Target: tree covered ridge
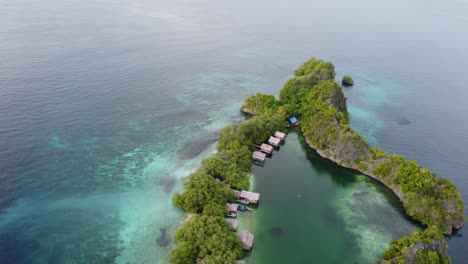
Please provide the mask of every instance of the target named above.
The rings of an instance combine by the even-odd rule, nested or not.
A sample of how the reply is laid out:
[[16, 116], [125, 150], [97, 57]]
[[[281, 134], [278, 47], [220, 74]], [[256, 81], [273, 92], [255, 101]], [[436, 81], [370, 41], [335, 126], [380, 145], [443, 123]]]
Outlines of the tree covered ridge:
[[412, 263], [419, 264], [450, 264], [451, 262], [450, 258], [447, 254], [447, 244], [443, 235], [437, 227], [433, 226], [421, 232], [415, 231], [410, 236], [406, 236], [399, 240], [392, 242], [387, 250], [383, 252], [380, 264], [408, 264]]
[[435, 225], [445, 233], [450, 234], [453, 228], [461, 228], [463, 224], [463, 213], [464, 205], [460, 195], [452, 182], [436, 175], [425, 168], [419, 167], [416, 161], [410, 161], [401, 156], [388, 154], [380, 149], [371, 147], [363, 138], [350, 127], [345, 97], [340, 85], [333, 79], [335, 75], [333, 65], [313, 58], [296, 69], [295, 76], [288, 81], [280, 92], [280, 99], [277, 104], [279, 109], [284, 109], [286, 114], [299, 116], [302, 120], [302, 130], [307, 142], [323, 156], [336, 162], [340, 165], [358, 170], [380, 181], [395, 192], [402, 201], [407, 213], [415, 219], [428, 226]]
[[274, 96], [260, 93], [257, 93], [257, 94], [246, 99], [244, 103], [241, 108], [242, 113], [243, 112], [254, 116], [259, 115], [268, 111], [276, 111], [278, 108], [278, 102]]
[[[330, 63], [312, 58], [301, 66], [295, 72], [295, 76], [287, 81], [280, 93], [279, 98], [274, 107], [284, 112], [286, 116], [299, 116], [302, 120], [302, 131], [308, 144], [322, 156], [332, 160], [342, 166], [358, 170], [367, 175], [383, 183], [399, 197], [408, 215], [429, 227], [427, 232], [431, 232], [435, 229], [450, 235], [454, 229], [462, 228], [464, 219], [464, 204], [455, 186], [450, 180], [439, 177], [426, 168], [419, 167], [416, 161], [410, 161], [399, 155], [390, 155], [380, 149], [371, 146], [356, 132], [350, 127], [345, 96], [340, 85], [335, 80], [334, 66]], [[267, 111], [273, 111], [265, 105], [256, 107]], [[431, 257], [434, 253], [428, 253]], [[421, 256], [423, 261], [425, 256]]]

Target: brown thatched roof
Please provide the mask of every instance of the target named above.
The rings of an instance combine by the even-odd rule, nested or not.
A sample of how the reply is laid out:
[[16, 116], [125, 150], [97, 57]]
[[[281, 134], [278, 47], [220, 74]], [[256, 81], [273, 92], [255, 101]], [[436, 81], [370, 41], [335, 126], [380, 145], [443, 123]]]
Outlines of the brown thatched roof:
[[259, 151], [255, 151], [252, 156], [253, 159], [256, 160], [264, 162], [263, 161], [265, 160], [266, 156], [265, 154]]
[[238, 228], [238, 221], [236, 220], [228, 220], [227, 222], [229, 226], [231, 229], [232, 230], [236, 231]]
[[274, 137], [270, 137], [268, 140], [268, 143], [274, 146], [279, 146], [281, 140], [278, 138]]
[[276, 133], [275, 131], [274, 137], [278, 138], [282, 140], [284, 140], [286, 136], [286, 134], [278, 131]]
[[246, 200], [250, 202], [251, 203], [257, 203], [260, 197], [260, 194], [255, 192], [245, 191], [240, 191], [234, 190], [235, 195], [237, 199]]
[[273, 147], [271, 145], [265, 144], [263, 143], [261, 146], [261, 151], [267, 153], [271, 153], [273, 151]]
[[226, 210], [230, 212], [237, 212], [237, 204], [233, 204], [227, 203], [226, 206]]
[[240, 240], [242, 244], [242, 248], [245, 250], [251, 250], [252, 246], [253, 246], [254, 236], [252, 233], [245, 231], [238, 233], [238, 237]]

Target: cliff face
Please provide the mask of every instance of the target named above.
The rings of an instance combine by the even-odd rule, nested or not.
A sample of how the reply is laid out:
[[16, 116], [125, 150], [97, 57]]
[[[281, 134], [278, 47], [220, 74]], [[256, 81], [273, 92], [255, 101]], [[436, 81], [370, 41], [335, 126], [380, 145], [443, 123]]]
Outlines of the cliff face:
[[308, 144], [313, 148], [323, 157], [331, 160], [342, 166], [357, 170], [381, 182], [393, 191], [400, 199], [409, 215], [427, 225], [437, 225], [445, 234], [452, 234], [453, 228], [458, 229], [463, 227], [463, 203], [458, 192], [452, 183], [433, 174], [428, 170], [417, 166], [416, 162], [407, 161], [402, 156], [389, 155], [382, 151], [375, 148], [371, 148], [348, 124], [346, 101], [340, 86], [330, 80], [313, 87], [312, 94], [307, 103], [307, 111], [303, 118], [303, 124], [302, 128]]
[[[429, 244], [420, 242], [420, 243], [413, 244], [412, 246], [407, 248], [407, 253], [402, 255], [401, 259], [402, 258], [410, 264], [417, 263], [418, 256], [418, 252], [433, 252], [438, 255], [442, 255], [448, 257], [445, 251], [445, 241], [443, 240], [435, 240], [430, 242]], [[386, 264], [399, 263], [396, 259], [392, 259], [390, 260], [383, 260], [379, 263], [383, 264]], [[439, 263], [440, 261], [438, 262], [427, 262], [430, 263]]]

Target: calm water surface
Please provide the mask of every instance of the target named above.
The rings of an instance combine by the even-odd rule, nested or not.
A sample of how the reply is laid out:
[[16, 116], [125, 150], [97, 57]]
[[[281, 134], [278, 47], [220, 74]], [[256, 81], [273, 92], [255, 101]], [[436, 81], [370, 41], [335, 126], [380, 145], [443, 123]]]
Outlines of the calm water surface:
[[253, 171], [255, 178], [255, 190], [261, 193], [261, 204], [253, 213], [241, 213], [239, 217], [241, 222], [240, 229], [254, 230], [255, 238], [255, 248], [248, 258], [248, 263], [375, 263], [382, 251], [386, 249], [390, 241], [401, 238], [419, 227], [403, 216], [402, 209], [396, 197], [382, 186], [366, 177], [350, 170], [338, 167], [333, 163], [320, 157], [303, 143], [303, 139], [294, 133], [290, 133], [284, 146], [265, 162], [263, 167], [254, 166]]
[[[467, 91], [464, 78], [468, 63], [467, 2], [458, 0], [438, 1], [314, 1], [218, 1], [106, 0], [64, 1], [0, 0], [0, 152], [0, 263], [167, 263], [167, 253], [172, 246], [171, 238], [181, 221], [182, 212], [172, 207], [170, 196], [182, 188], [179, 179], [198, 166], [200, 160], [214, 152], [213, 144], [221, 127], [242, 120], [237, 111], [245, 97], [259, 91], [276, 94], [298, 65], [311, 56], [334, 61], [339, 77], [350, 73], [356, 81], [356, 86], [346, 90], [353, 126], [370, 142], [392, 153], [401, 153], [453, 181], [461, 192], [464, 200], [468, 202], [468, 116]], [[299, 191], [305, 195], [298, 205], [308, 206], [304, 216], [326, 230], [336, 229], [327, 238], [337, 244], [337, 251], [328, 251], [316, 257], [333, 264], [331, 252], [357, 262], [370, 258], [361, 249], [372, 248], [375, 253], [389, 237], [402, 234], [413, 228], [395, 208], [382, 201], [392, 198], [373, 183], [326, 163], [317, 165], [291, 137], [283, 152], [298, 157], [295, 179], [304, 183], [291, 189], [288, 196]], [[373, 219], [368, 230], [357, 223], [364, 220], [353, 214], [353, 207], [373, 215], [381, 209], [402, 225], [400, 230]], [[450, 251], [455, 263], [465, 263], [468, 240], [465, 236], [449, 238]], [[283, 233], [270, 242], [262, 243], [265, 249], [282, 244], [299, 231], [283, 229]], [[375, 198], [377, 206], [365, 203], [349, 204], [349, 198], [362, 191]], [[259, 244], [250, 257], [254, 261], [269, 261]], [[274, 188], [262, 183], [262, 175], [258, 175], [257, 186], [267, 197]], [[278, 210], [260, 207], [258, 219], [270, 218]], [[309, 236], [311, 245], [322, 246], [323, 236]], [[269, 234], [254, 226], [259, 238], [267, 240]], [[316, 180], [331, 190], [328, 194], [317, 189]], [[268, 228], [279, 225], [272, 220]], [[384, 240], [376, 230], [381, 227]]]

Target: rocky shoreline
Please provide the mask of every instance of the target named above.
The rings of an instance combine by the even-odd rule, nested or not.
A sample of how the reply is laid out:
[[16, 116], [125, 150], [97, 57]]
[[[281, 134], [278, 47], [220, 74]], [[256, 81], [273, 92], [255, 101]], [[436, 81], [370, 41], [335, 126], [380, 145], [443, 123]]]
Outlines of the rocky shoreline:
[[[362, 170], [355, 165], [350, 165], [343, 162], [343, 161], [326, 154], [326, 151], [320, 150], [315, 147], [306, 137], [305, 140], [307, 145], [315, 151], [319, 155], [323, 158], [327, 159], [343, 167], [355, 170], [381, 183], [393, 192], [399, 199], [403, 204], [405, 199], [404, 194], [398, 186], [391, 184], [389, 184], [381, 179], [378, 175], [372, 172], [372, 170], [368, 169], [365, 171]], [[464, 220], [459, 220], [449, 226], [448, 230], [443, 234], [450, 235], [455, 232], [460, 229], [464, 226]]]

